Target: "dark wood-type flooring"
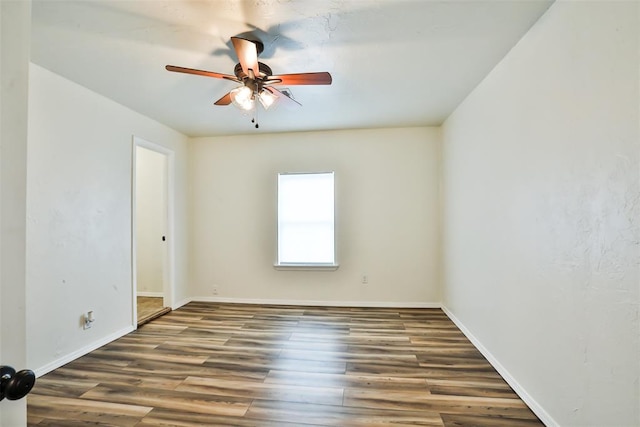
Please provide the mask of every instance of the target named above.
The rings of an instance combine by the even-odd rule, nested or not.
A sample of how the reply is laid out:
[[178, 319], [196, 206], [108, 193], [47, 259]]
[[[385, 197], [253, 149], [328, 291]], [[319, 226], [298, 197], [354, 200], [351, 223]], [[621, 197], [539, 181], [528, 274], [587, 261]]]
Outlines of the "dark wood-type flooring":
[[493, 426], [526, 427], [543, 425], [476, 349], [440, 309], [337, 308], [191, 303], [145, 325], [133, 332], [40, 378], [28, 398], [28, 425], [33, 426], [79, 426], [96, 425], [152, 427], [163, 426], [407, 426]]

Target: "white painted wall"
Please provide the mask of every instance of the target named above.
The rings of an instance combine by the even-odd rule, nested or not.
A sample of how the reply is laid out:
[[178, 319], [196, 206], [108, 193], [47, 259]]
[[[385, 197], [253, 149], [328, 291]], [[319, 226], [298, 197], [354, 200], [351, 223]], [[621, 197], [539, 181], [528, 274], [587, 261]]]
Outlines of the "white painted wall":
[[446, 307], [517, 384], [549, 425], [578, 426], [640, 426], [639, 364], [639, 231], [640, 217], [639, 156], [639, 2], [556, 2], [534, 27], [447, 120], [443, 128], [444, 188], [444, 266]]
[[[133, 134], [169, 148], [176, 152], [176, 255], [176, 298], [186, 298], [187, 268], [186, 195], [186, 137], [162, 125], [111, 101], [32, 63], [30, 70], [27, 223], [27, 284], [28, 312], [27, 333], [28, 341], [27, 360], [42, 373], [131, 329], [132, 325], [132, 172]], [[96, 321], [90, 330], [82, 330], [81, 317], [87, 310], [94, 310]]]
[[139, 295], [160, 296], [163, 292], [165, 253], [165, 243], [161, 238], [166, 232], [167, 213], [166, 208], [166, 176], [167, 159], [165, 155], [140, 146], [136, 148], [136, 232], [137, 254], [136, 258], [137, 290]]
[[[26, 234], [27, 130], [28, 98], [28, 79], [31, 19], [31, 1], [14, 2], [0, 1], [0, 363], [12, 366], [18, 370], [27, 368], [26, 347], [26, 294], [25, 290]], [[17, 426], [26, 425], [26, 399], [11, 402], [5, 399], [0, 404], [0, 426]]]
[[[190, 150], [192, 296], [213, 298], [215, 287], [218, 299], [346, 303], [397, 303], [418, 304], [439, 303], [441, 299], [439, 280], [439, 185], [440, 131], [434, 128], [386, 129], [256, 135], [191, 139]], [[273, 267], [276, 257], [277, 172], [336, 171], [337, 255], [340, 268], [335, 272], [301, 271], [276, 271]], [[368, 274], [369, 285], [361, 285], [361, 276]]]

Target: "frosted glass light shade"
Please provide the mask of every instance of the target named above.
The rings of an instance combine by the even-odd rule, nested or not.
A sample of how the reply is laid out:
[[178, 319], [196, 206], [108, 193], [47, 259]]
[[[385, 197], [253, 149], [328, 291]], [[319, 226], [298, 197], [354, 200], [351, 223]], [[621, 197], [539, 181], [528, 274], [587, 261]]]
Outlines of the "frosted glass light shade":
[[237, 107], [243, 110], [250, 110], [254, 108], [255, 102], [253, 98], [253, 93], [251, 89], [247, 86], [244, 86], [234, 89], [230, 92], [230, 96], [233, 104]]
[[266, 110], [274, 104], [278, 99], [276, 96], [267, 90], [263, 89], [259, 94], [259, 98], [260, 102], [265, 109]]

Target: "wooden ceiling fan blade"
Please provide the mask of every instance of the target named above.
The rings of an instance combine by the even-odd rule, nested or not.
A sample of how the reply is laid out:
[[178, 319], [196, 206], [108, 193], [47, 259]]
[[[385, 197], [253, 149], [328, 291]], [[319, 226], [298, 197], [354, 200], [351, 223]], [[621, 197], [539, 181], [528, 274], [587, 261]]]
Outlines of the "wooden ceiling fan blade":
[[332, 78], [329, 72], [314, 72], [310, 73], [301, 73], [277, 75], [270, 76], [266, 79], [266, 83], [271, 84], [294, 85], [330, 85], [332, 82]]
[[292, 106], [299, 107], [303, 105], [281, 91], [271, 86], [267, 86], [263, 89], [266, 90], [278, 98], [278, 102], [286, 106]]
[[168, 71], [184, 73], [188, 74], [199, 75], [208, 77], [224, 79], [231, 80], [236, 82], [240, 82], [235, 76], [231, 75], [214, 72], [195, 69], [182, 67], [171, 65], [166, 65], [166, 70]]
[[227, 105], [231, 104], [232, 101], [231, 96], [231, 92], [229, 92], [215, 102], [214, 105], [224, 106]]
[[251, 69], [255, 76], [259, 74], [258, 56], [258, 49], [256, 43], [250, 40], [238, 37], [231, 37], [232, 42], [238, 58], [239, 62], [241, 65], [244, 73], [248, 76], [250, 75], [249, 69]]

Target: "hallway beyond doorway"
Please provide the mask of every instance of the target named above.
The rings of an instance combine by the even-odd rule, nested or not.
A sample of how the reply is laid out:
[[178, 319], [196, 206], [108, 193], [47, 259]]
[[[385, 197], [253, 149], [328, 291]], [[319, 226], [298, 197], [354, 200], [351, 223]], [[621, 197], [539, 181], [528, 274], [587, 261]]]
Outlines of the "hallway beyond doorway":
[[172, 308], [163, 306], [163, 297], [145, 297], [137, 296], [137, 317], [138, 315], [137, 324], [140, 326], [165, 314], [170, 312]]

